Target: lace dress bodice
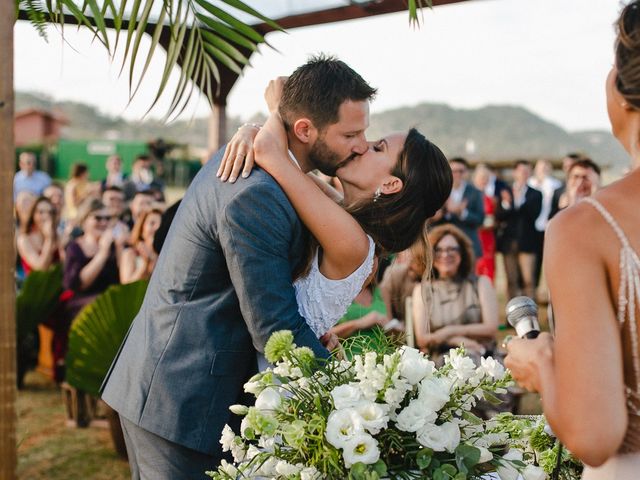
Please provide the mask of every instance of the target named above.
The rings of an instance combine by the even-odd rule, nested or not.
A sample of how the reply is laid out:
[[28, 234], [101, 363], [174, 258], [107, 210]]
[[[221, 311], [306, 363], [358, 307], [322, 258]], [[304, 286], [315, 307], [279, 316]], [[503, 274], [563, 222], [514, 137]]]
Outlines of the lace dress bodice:
[[334, 280], [326, 278], [319, 270], [319, 250], [316, 251], [309, 273], [295, 281], [294, 285], [299, 312], [305, 319], [315, 334], [320, 337], [336, 324], [340, 318], [344, 315], [354, 299], [362, 289], [365, 281], [373, 270], [374, 261], [375, 245], [372, 238], [367, 235], [369, 242], [369, 251], [364, 261], [354, 272], [344, 279]]
[[621, 244], [619, 261], [620, 275], [620, 281], [618, 295], [617, 317], [622, 339], [625, 374], [624, 373], [627, 402], [627, 408], [629, 419], [627, 431], [621, 449], [621, 453], [640, 452], [640, 360], [637, 315], [640, 304], [640, 258], [631, 246], [624, 232], [612, 216], [601, 203], [589, 196], [583, 200], [591, 205], [600, 213], [615, 232]]

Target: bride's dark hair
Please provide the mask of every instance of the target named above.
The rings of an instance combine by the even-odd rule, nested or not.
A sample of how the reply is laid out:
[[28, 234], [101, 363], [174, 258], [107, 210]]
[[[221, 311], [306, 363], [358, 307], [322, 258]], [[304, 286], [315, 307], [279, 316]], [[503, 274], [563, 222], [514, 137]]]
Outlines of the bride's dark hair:
[[[377, 197], [345, 206], [346, 210], [356, 219], [364, 231], [372, 237], [377, 247], [377, 251], [382, 254], [399, 252], [407, 249], [419, 239], [423, 238], [426, 255], [429, 251], [425, 236], [426, 221], [440, 209], [449, 196], [452, 188], [452, 173], [447, 159], [441, 150], [412, 127], [409, 131], [395, 166], [391, 173], [402, 180], [403, 186], [399, 192], [391, 194], [383, 194]], [[297, 269], [295, 277], [303, 275], [307, 272], [317, 244], [313, 242], [302, 264], [302, 268]]]
[[637, 0], [627, 5], [621, 12], [617, 25], [617, 33], [615, 53], [615, 64], [617, 72], [616, 87], [628, 103], [636, 109], [640, 110], [640, 1]]

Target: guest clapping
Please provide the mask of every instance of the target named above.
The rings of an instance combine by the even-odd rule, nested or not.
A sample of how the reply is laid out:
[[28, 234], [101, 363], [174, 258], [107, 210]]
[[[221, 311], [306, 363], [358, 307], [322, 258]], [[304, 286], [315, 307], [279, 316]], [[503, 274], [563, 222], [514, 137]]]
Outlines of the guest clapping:
[[434, 252], [432, 279], [414, 288], [413, 301], [416, 343], [420, 348], [429, 350], [435, 357], [453, 347], [464, 344], [467, 351], [480, 355], [487, 353], [493, 346], [498, 324], [498, 308], [496, 293], [489, 278], [485, 276], [476, 276], [473, 272], [474, 257], [471, 242], [461, 230], [452, 225], [443, 225], [433, 229], [428, 236]]
[[28, 219], [21, 227], [17, 239], [17, 250], [20, 257], [25, 275], [29, 274], [32, 270], [46, 270], [59, 260], [57, 229], [55, 210], [51, 202], [45, 197], [39, 197], [32, 207]]
[[142, 214], [134, 226], [131, 233], [130, 240], [130, 247], [124, 249], [121, 256], [119, 267], [121, 283], [125, 284], [144, 279], [149, 279], [155, 265], [157, 255], [153, 247], [154, 235], [160, 226], [162, 217], [162, 211], [158, 209], [153, 209]]

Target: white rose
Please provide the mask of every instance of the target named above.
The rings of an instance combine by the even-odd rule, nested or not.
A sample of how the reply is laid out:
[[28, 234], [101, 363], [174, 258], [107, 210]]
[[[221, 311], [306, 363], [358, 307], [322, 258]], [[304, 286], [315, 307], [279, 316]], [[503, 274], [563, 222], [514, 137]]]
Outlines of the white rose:
[[427, 407], [420, 400], [416, 399], [411, 401], [408, 406], [403, 409], [396, 417], [396, 423], [398, 428], [403, 431], [410, 432], [415, 432], [419, 430], [427, 423], [431, 423], [435, 421], [437, 417], [436, 413], [431, 410]]
[[236, 436], [232, 429], [227, 425], [225, 425], [222, 432], [221, 438], [219, 442], [222, 446], [223, 453], [224, 452], [230, 451], [232, 447], [235, 443], [235, 438]]
[[422, 381], [420, 384], [419, 399], [427, 409], [436, 412], [440, 410], [450, 399], [450, 392], [449, 394], [450, 385], [448, 379], [431, 377]]
[[282, 398], [278, 390], [272, 387], [267, 387], [260, 393], [256, 399], [255, 407], [262, 411], [274, 411], [279, 408], [281, 404]]
[[345, 466], [349, 468], [356, 463], [361, 462], [367, 465], [376, 463], [379, 459], [380, 453], [376, 440], [366, 433], [362, 433], [355, 436], [344, 446], [343, 453], [343, 457], [345, 462]]
[[409, 381], [411, 385], [415, 385], [421, 381], [425, 377], [432, 375], [435, 364], [426, 358], [424, 356], [420, 351], [414, 348], [403, 346], [401, 349], [401, 360], [399, 366], [400, 374]]
[[547, 479], [547, 475], [544, 470], [537, 466], [531, 465], [527, 465], [522, 474], [524, 480], [543, 480]]
[[505, 370], [504, 366], [497, 361], [491, 357], [481, 358], [481, 369], [489, 376], [497, 380], [499, 380], [503, 378], [505, 374]]
[[460, 442], [460, 430], [457, 424], [450, 422], [448, 422], [441, 425], [427, 424], [417, 433], [417, 439], [420, 444], [435, 451], [444, 451], [453, 452]]
[[497, 473], [501, 480], [517, 480], [519, 477], [519, 473], [516, 467], [508, 460], [513, 460], [522, 461], [523, 456], [521, 451], [515, 449], [511, 449], [501, 458], [505, 461], [502, 461], [497, 469]]
[[377, 403], [366, 401], [360, 401], [354, 408], [357, 413], [361, 418], [362, 425], [368, 432], [374, 435], [378, 433], [382, 428], [386, 428], [389, 418], [386, 414], [385, 408], [381, 405]]
[[335, 387], [331, 392], [331, 396], [334, 402], [335, 409], [338, 410], [351, 407], [357, 404], [362, 399], [362, 395], [360, 389], [352, 385], [346, 384]]
[[328, 442], [337, 448], [343, 448], [347, 442], [357, 435], [365, 432], [359, 416], [353, 409], [344, 409], [342, 410], [336, 410], [331, 413], [328, 418], [325, 434]]
[[487, 448], [481, 447], [475, 447], [480, 449], [480, 457], [478, 463], [485, 463], [492, 460], [493, 459], [493, 455]]

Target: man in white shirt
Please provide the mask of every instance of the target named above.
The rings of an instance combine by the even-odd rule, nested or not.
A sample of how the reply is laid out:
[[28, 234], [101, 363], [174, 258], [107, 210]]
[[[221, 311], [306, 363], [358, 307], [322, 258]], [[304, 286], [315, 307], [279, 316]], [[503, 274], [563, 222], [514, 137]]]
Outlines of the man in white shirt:
[[20, 191], [28, 191], [38, 196], [42, 195], [45, 188], [51, 184], [51, 177], [46, 173], [36, 169], [36, 156], [31, 152], [22, 152], [19, 157], [19, 166], [20, 170], [14, 175], [14, 201]]

